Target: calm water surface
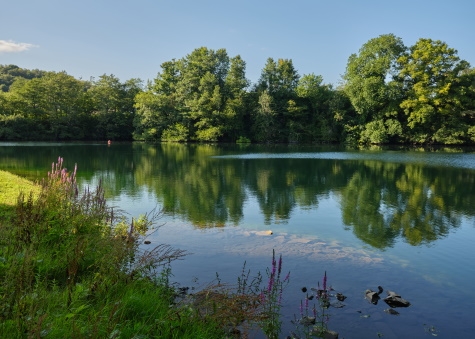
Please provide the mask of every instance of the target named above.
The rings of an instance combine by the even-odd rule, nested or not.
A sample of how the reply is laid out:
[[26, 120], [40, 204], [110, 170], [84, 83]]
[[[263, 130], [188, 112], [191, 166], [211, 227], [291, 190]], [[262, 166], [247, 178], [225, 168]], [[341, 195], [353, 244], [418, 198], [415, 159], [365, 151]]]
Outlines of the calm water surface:
[[[475, 151], [467, 149], [445, 148], [430, 151], [419, 149], [393, 149], [351, 150], [337, 147], [172, 145], [118, 144], [2, 143], [0, 147], [0, 168], [33, 179], [43, 177], [59, 156], [64, 157], [66, 166], [72, 168], [77, 162], [80, 184], [94, 186], [102, 179], [109, 202], [134, 216], [149, 212], [156, 208], [163, 209], [162, 226], [151, 239], [153, 243], [167, 243], [194, 253], [173, 266], [174, 279], [183, 285], [200, 287], [213, 280], [218, 272], [222, 280], [234, 283], [245, 261], [252, 272], [264, 272], [270, 266], [272, 250], [283, 255], [284, 270], [291, 270], [291, 283], [284, 292], [283, 327], [285, 335], [293, 328], [290, 321], [299, 311], [300, 300], [304, 297], [300, 287], [316, 287], [326, 270], [332, 288], [347, 295], [344, 309], [331, 308], [330, 328], [340, 332], [340, 338], [378, 338], [378, 333], [386, 338], [419, 338], [435, 336], [446, 338], [473, 337], [475, 267], [473, 263], [475, 236]], [[411, 302], [410, 308], [398, 309], [400, 316], [390, 315], [382, 311], [388, 307], [383, 301], [374, 306], [363, 299], [366, 288], [376, 290], [378, 285], [398, 293]]]

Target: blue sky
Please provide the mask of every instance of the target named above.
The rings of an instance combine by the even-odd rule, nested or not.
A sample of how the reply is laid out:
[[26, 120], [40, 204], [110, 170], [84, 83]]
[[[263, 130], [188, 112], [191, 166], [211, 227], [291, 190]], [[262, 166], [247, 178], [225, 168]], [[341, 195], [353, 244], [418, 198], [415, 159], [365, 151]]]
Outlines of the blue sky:
[[0, 0], [0, 64], [14, 64], [24, 68], [66, 72], [78, 78], [86, 79], [112, 73], [123, 81], [131, 78], [154, 79], [163, 62], [184, 57], [196, 48], [203, 46], [213, 49], [225, 48], [230, 57], [240, 55], [247, 63], [246, 77], [255, 83], [268, 57], [291, 59], [300, 75], [312, 73], [323, 76], [324, 82], [338, 85], [350, 55], [357, 52], [365, 42], [382, 34], [392, 33], [401, 38], [407, 47], [422, 37], [445, 41], [449, 46], [458, 50], [458, 55], [475, 67], [475, 1], [471, 0], [401, 0], [397, 1], [377, 0], [295, 0], [291, 1], [245, 0], [236, 1], [218, 0], [80, 0]]

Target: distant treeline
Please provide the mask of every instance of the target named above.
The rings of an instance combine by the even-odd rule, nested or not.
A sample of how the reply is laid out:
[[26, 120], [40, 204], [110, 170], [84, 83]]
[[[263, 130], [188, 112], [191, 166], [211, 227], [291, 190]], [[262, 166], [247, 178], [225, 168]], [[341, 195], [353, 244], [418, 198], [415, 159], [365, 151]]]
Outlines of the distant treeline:
[[299, 75], [291, 59], [268, 59], [256, 84], [251, 84], [245, 75], [246, 63], [240, 56], [229, 57], [225, 49], [213, 50], [203, 47], [196, 49], [186, 56], [163, 63], [155, 79], [145, 84], [139, 79], [131, 79], [122, 83], [116, 76], [104, 74], [97, 79], [84, 80], [75, 78], [66, 73], [23, 69], [14, 65], [0, 65], [0, 140], [130, 140], [192, 142], [225, 142], [248, 141], [262, 143], [354, 143], [475, 144], [475, 69], [457, 56], [457, 51], [439, 40], [420, 39], [412, 46], [406, 47], [400, 38], [388, 33], [370, 40], [356, 53], [349, 57], [342, 84], [336, 88], [323, 82], [322, 76], [313, 74]]

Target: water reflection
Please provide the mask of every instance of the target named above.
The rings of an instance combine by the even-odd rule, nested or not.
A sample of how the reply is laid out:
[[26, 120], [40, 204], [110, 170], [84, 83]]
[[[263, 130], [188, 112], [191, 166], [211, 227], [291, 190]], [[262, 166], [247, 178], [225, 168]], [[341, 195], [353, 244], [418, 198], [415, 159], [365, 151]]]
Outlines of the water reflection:
[[[289, 221], [295, 209], [317, 210], [320, 201], [331, 195], [339, 202], [344, 227], [373, 248], [384, 249], [392, 246], [399, 238], [414, 246], [431, 243], [459, 227], [463, 217], [473, 217], [475, 171], [468, 167], [473, 166], [473, 154], [455, 153], [389, 152], [344, 152], [319, 148], [257, 148], [253, 146], [243, 149], [233, 146], [163, 144], [157, 145], [135, 144], [115, 144], [108, 148], [106, 144], [55, 144], [32, 147], [28, 145], [5, 145], [0, 148], [1, 168], [32, 177], [43, 176], [51, 163], [59, 156], [63, 157], [67, 166], [71, 167], [78, 162], [81, 179], [89, 183], [102, 179], [110, 198], [126, 195], [133, 198], [142, 196], [144, 191], [158, 200], [166, 213], [180, 216], [200, 228], [240, 225], [244, 217], [244, 206], [248, 200], [256, 201], [265, 223]], [[453, 162], [459, 167], [451, 167]]]

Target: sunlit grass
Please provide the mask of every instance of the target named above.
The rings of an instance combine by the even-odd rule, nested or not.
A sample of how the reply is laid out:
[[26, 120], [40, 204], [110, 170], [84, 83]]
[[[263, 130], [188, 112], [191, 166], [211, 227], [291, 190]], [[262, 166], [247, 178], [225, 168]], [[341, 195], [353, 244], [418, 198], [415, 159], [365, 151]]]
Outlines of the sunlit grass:
[[0, 170], [0, 200], [1, 204], [5, 205], [14, 206], [16, 203], [20, 192], [24, 192], [27, 193], [31, 191], [35, 192], [36, 195], [40, 190], [40, 186], [26, 179], [20, 177], [9, 172], [4, 171]]
[[40, 191], [40, 186], [28, 180], [8, 172], [0, 170], [0, 227], [8, 217], [12, 214], [20, 193], [22, 192], [28, 194], [32, 191], [35, 197]]

